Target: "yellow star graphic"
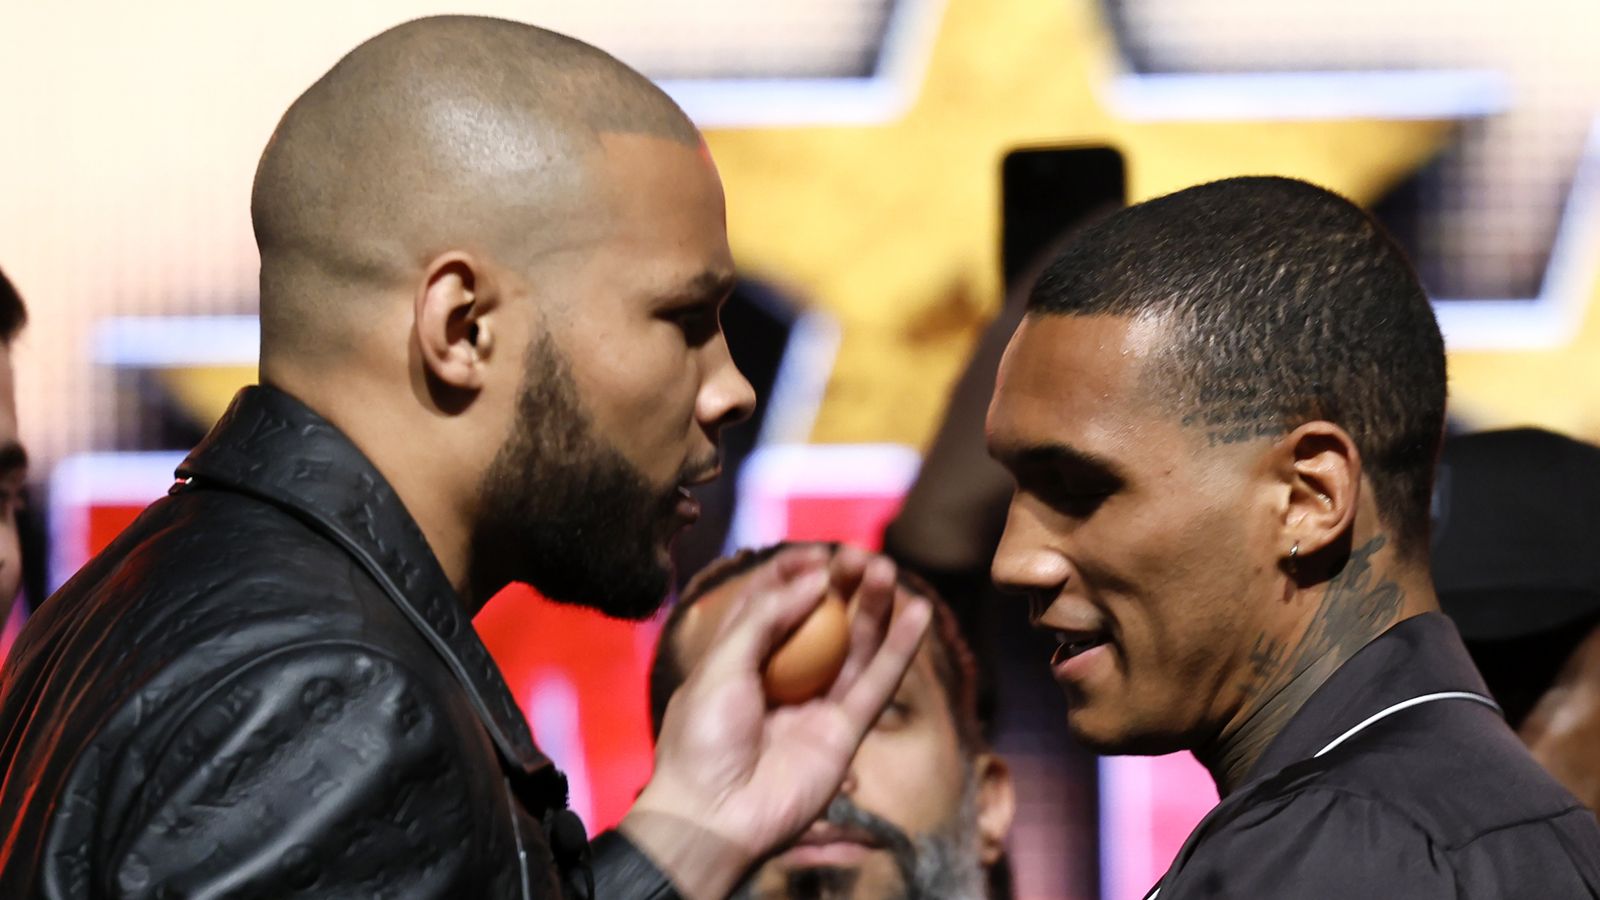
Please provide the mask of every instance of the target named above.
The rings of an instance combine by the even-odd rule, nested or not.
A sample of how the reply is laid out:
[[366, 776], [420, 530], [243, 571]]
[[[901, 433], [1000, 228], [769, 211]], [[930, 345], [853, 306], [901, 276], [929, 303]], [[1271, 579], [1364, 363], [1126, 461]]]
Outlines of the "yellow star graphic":
[[[1433, 154], [1449, 136], [1452, 122], [1349, 119], [1277, 121], [1129, 121], [1101, 101], [1100, 91], [1118, 71], [1118, 54], [1095, 0], [948, 0], [938, 21], [913, 100], [904, 115], [882, 124], [710, 129], [707, 136], [726, 184], [734, 254], [745, 270], [832, 314], [842, 325], [841, 346], [812, 438], [824, 442], [892, 441], [919, 446], [930, 435], [975, 336], [999, 301], [1000, 167], [1005, 153], [1020, 146], [1105, 143], [1120, 148], [1128, 161], [1130, 199], [1137, 200], [1208, 180], [1240, 174], [1281, 174], [1308, 178], [1367, 203], [1379, 197]], [[254, 380], [252, 368], [173, 369], [165, 374], [169, 387], [201, 422], [215, 420], [236, 386]]]
[[812, 436], [819, 442], [891, 441], [919, 445], [930, 435], [981, 322], [999, 306], [1000, 162], [1009, 150], [1029, 145], [1108, 144], [1121, 148], [1128, 160], [1130, 199], [1137, 200], [1208, 180], [1240, 174], [1280, 174], [1307, 178], [1367, 203], [1375, 200], [1434, 153], [1448, 136], [1452, 122], [1359, 120], [1129, 122], [1117, 116], [1096, 95], [1119, 65], [1111, 35], [1092, 0], [950, 0], [944, 11], [915, 100], [903, 117], [878, 125], [712, 130], [707, 137], [728, 191], [730, 238], [742, 268], [835, 315], [842, 327], [842, 345]]
[[[1568, 339], [1553, 347], [1519, 350], [1479, 350], [1451, 352], [1449, 360], [1452, 414], [1474, 430], [1523, 426], [1543, 427], [1600, 444], [1600, 288], [1588, 292], [1583, 320]], [[1592, 247], [1590, 254], [1600, 254], [1600, 247]]]

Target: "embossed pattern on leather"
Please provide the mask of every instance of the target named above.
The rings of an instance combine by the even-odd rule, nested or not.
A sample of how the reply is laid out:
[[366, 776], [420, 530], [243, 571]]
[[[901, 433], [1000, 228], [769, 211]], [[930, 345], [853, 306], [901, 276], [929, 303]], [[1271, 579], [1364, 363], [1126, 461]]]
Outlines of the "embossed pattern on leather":
[[[0, 677], [0, 898], [555, 898], [564, 893], [543, 823], [566, 806], [558, 775], [542, 755], [417, 528], [380, 475], [342, 435], [295, 400], [268, 388], [250, 388], [184, 466], [194, 480], [155, 504], [32, 616]], [[654, 894], [664, 881], [659, 872], [637, 869], [621, 895]]]

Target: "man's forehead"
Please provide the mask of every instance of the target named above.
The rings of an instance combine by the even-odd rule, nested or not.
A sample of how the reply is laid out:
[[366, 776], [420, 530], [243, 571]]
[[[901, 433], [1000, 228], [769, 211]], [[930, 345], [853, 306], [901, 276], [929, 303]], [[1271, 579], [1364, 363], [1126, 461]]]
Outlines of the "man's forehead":
[[1058, 442], [1063, 435], [1129, 428], [1133, 420], [1154, 414], [1146, 377], [1151, 362], [1168, 338], [1169, 329], [1162, 319], [1105, 315], [1028, 315], [1015, 333], [1002, 359], [987, 422], [991, 452], [1001, 457], [1040, 442]]
[[732, 284], [735, 268], [728, 242], [722, 190], [715, 172], [695, 149], [665, 138], [643, 135], [605, 135], [606, 149], [593, 163], [593, 188], [582, 215], [590, 220], [596, 236], [590, 263], [612, 278], [624, 278], [644, 296], [700, 290], [708, 285], [725, 288]]

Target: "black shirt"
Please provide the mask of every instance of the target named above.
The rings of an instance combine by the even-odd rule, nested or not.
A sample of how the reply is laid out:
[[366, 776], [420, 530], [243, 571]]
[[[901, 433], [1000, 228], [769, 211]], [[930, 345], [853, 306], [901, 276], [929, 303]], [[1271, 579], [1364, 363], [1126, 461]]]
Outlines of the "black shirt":
[[1152, 895], [1164, 900], [1199, 898], [1382, 898], [1486, 900], [1490, 898], [1600, 898], [1600, 829], [1593, 815], [1537, 765], [1486, 698], [1487, 693], [1450, 621], [1432, 612], [1399, 623], [1352, 657], [1314, 694], [1271, 743], [1244, 783], [1199, 824]]

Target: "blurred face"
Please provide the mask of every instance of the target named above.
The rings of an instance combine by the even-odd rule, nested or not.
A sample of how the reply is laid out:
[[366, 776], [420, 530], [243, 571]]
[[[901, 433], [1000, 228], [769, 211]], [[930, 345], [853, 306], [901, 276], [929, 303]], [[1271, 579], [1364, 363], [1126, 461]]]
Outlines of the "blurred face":
[[706, 153], [670, 140], [642, 135], [604, 135], [601, 158], [592, 166], [592, 207], [573, 225], [574, 245], [551, 253], [527, 279], [525, 289], [551, 298], [548, 315], [530, 346], [526, 379], [514, 426], [483, 483], [481, 540], [507, 543], [500, 556], [523, 561], [512, 578], [529, 581], [554, 598], [583, 603], [625, 617], [648, 616], [666, 595], [672, 537], [700, 515], [687, 489], [719, 474], [719, 430], [748, 416], [755, 402], [752, 388], [733, 366], [719, 323], [720, 308], [733, 286], [733, 266], [726, 239], [721, 185]]
[[19, 439], [10, 346], [0, 343], [0, 623], [4, 620], [21, 585], [21, 555], [18, 533], [18, 513], [23, 501], [27, 470], [27, 460]]
[[1151, 395], [1145, 367], [1167, 338], [1163, 323], [1111, 316], [1028, 316], [1014, 337], [1002, 363], [988, 422], [989, 451], [1015, 476], [1016, 489], [992, 570], [997, 584], [1027, 594], [1033, 623], [1056, 634], [1059, 644], [1050, 666], [1068, 700], [1070, 729], [1086, 744], [1103, 752], [1157, 753], [1189, 748], [1213, 737], [1241, 709], [1256, 684], [1250, 651], [1275, 624], [1265, 620], [1281, 587], [1271, 554], [1272, 507], [1254, 442], [1209, 447], [1205, 430], [1186, 426]]
[[[792, 844], [761, 866], [738, 892], [738, 897], [809, 898], [982, 897], [986, 866], [997, 859], [1010, 823], [1010, 782], [1003, 765], [987, 754], [972, 754], [963, 749], [947, 696], [935, 670], [932, 653], [925, 644], [895, 695], [859, 747], [842, 786], [826, 813]], [[673, 637], [680, 663], [687, 670], [707, 650], [731, 601], [738, 597], [749, 576], [740, 576], [704, 596], [689, 610]]]

